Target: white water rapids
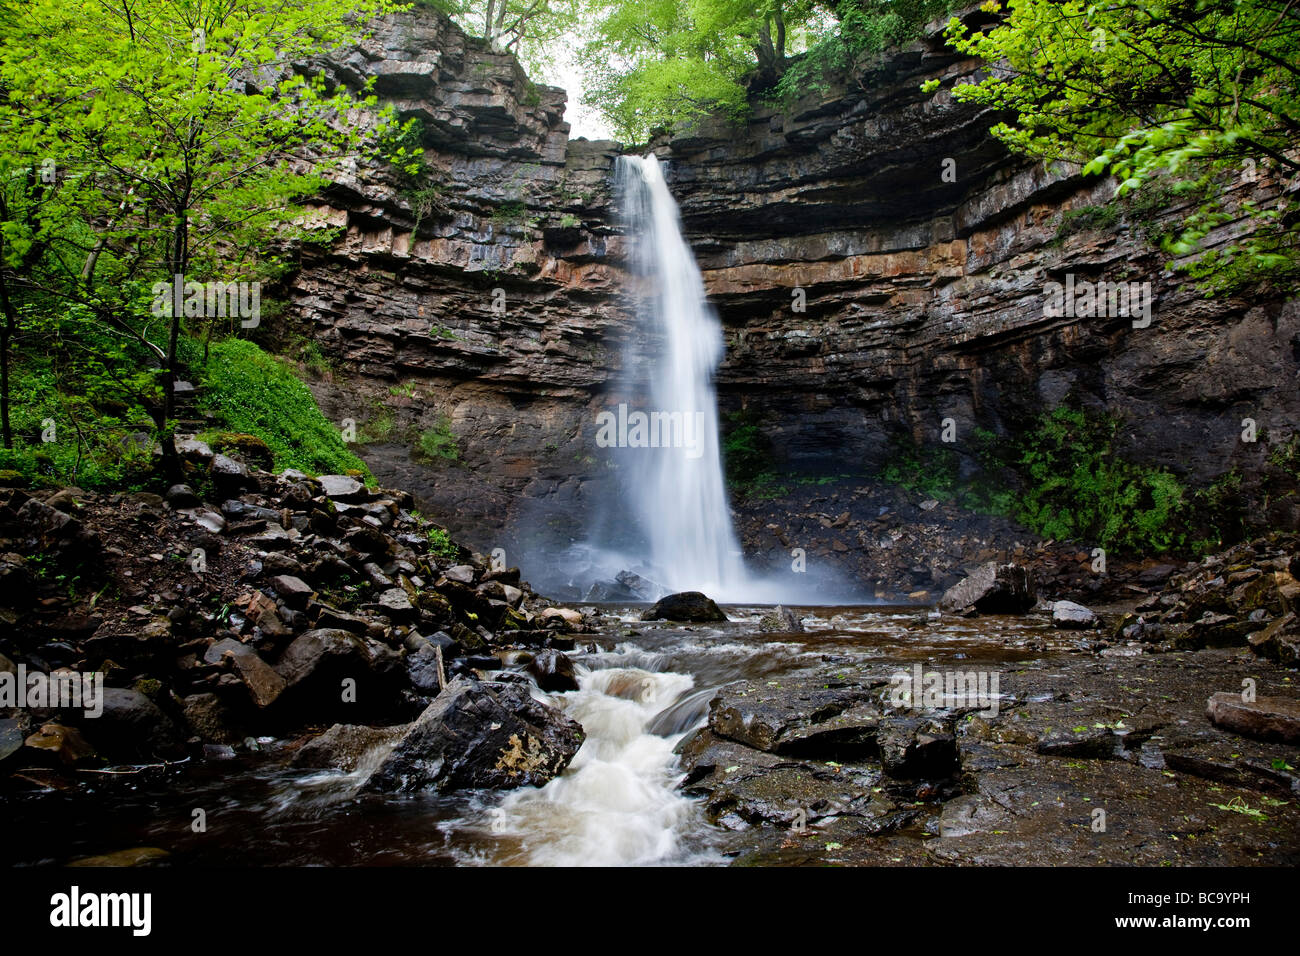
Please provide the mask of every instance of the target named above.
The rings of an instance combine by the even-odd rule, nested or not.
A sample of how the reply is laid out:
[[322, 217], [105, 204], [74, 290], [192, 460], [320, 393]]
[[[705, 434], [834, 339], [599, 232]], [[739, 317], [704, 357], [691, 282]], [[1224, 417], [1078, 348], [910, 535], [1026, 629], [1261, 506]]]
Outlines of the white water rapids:
[[503, 843], [513, 844], [513, 850], [495, 862], [566, 866], [639, 865], [667, 862], [705, 862], [683, 859], [682, 838], [702, 821], [700, 808], [674, 789], [680, 777], [672, 750], [684, 734], [658, 736], [646, 730], [654, 718], [694, 684], [690, 676], [672, 673], [656, 673], [636, 668], [611, 668], [581, 673], [579, 690], [551, 700], [582, 725], [587, 738], [565, 774], [540, 789], [517, 790], [504, 799], [489, 826]]

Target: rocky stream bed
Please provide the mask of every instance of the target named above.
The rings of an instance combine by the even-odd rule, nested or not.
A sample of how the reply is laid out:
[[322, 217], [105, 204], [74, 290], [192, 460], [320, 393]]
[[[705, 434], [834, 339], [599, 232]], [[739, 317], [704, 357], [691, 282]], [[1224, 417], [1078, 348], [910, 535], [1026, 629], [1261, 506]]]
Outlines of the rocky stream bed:
[[1293, 864], [1300, 860], [1300, 713], [1295, 702], [1297, 539], [1276, 534], [1194, 563], [1133, 576], [1090, 607], [1060, 599], [1060, 578], [1035, 572], [1051, 549], [1024, 564], [999, 560], [972, 565], [936, 606], [715, 607], [703, 595], [660, 605], [553, 604], [508, 570], [446, 542], [401, 493], [368, 488], [349, 476], [268, 475], [191, 441], [182, 445], [195, 486], [174, 486], [166, 495], [5, 492], [0, 505], [0, 677], [103, 675], [102, 714], [30, 699], [0, 710], [0, 787], [11, 863], [322, 864]]

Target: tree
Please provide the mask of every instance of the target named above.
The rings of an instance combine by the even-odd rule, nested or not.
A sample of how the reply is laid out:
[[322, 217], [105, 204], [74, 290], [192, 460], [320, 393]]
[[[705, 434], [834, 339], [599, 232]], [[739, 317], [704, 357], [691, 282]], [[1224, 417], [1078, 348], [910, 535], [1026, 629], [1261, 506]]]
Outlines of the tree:
[[684, 0], [596, 0], [594, 36], [579, 55], [591, 88], [584, 100], [607, 116], [621, 137], [643, 142], [655, 128], [672, 126], [705, 112], [719, 110], [737, 115], [745, 112], [749, 93], [771, 89], [785, 70], [792, 37], [803, 33], [818, 13], [826, 14], [810, 0]]
[[584, 0], [416, 0], [418, 5], [435, 9], [449, 16], [468, 33], [486, 39], [494, 50], [516, 54], [530, 69], [539, 70], [549, 65], [556, 49], [579, 25], [584, 9]]
[[[1241, 241], [1187, 259], [1182, 264], [1212, 292], [1267, 281], [1285, 293], [1300, 287], [1300, 230], [1295, 183], [1300, 164], [1300, 9], [1293, 0], [1113, 0], [1092, 4], [1071, 0], [1009, 0], [1005, 17], [994, 29], [972, 33], [955, 17], [948, 27], [949, 42], [958, 50], [980, 56], [994, 67], [981, 83], [954, 87], [954, 98], [1009, 110], [1016, 118], [996, 125], [991, 132], [1012, 148], [1042, 159], [1077, 161], [1089, 173], [1110, 172], [1120, 178], [1119, 194], [1160, 185], [1202, 196], [1200, 209], [1165, 249], [1178, 256], [1192, 256], [1210, 232], [1238, 216], [1227, 188], [1268, 171], [1283, 187], [1266, 202], [1248, 196], [1240, 208], [1252, 226]], [[983, 9], [1000, 13], [998, 0], [990, 0]]]
[[[270, 249], [283, 241], [313, 235], [296, 202], [320, 189], [331, 166], [366, 146], [391, 125], [391, 114], [309, 75], [301, 64], [361, 37], [364, 23], [394, 7], [386, 0], [121, 0], [1, 0], [0, 22], [0, 175], [8, 174], [0, 188], [0, 306], [5, 310], [0, 365], [7, 373], [17, 294], [99, 325], [152, 358], [152, 386], [141, 389], [138, 377], [108, 367], [106, 375], [130, 385], [153, 419], [170, 472], [177, 469], [172, 431], [180, 338], [188, 322], [214, 319], [201, 308], [155, 308], [157, 283], [260, 281], [276, 274], [280, 264]], [[49, 182], [25, 170], [53, 170]]]

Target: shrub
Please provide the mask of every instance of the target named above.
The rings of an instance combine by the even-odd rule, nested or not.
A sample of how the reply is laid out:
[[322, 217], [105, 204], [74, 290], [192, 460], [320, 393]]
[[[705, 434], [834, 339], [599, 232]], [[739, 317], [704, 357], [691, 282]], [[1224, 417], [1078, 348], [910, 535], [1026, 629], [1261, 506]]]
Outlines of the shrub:
[[1139, 465], [1120, 458], [1114, 445], [1120, 422], [1117, 418], [1059, 407], [1044, 415], [1023, 443], [1018, 461], [1027, 484], [1016, 508], [1016, 517], [1037, 533], [1050, 538], [1089, 540], [1106, 548], [1133, 551], [1163, 552], [1184, 544], [1186, 493], [1175, 475], [1163, 469]]
[[456, 558], [459, 554], [459, 547], [451, 540], [447, 531], [437, 527], [429, 527], [426, 533], [430, 544], [431, 553], [441, 557]]
[[458, 461], [460, 456], [456, 438], [452, 431], [451, 422], [449, 416], [442, 416], [434, 427], [427, 429], [420, 434], [417, 443], [418, 452], [428, 460], [439, 460]]

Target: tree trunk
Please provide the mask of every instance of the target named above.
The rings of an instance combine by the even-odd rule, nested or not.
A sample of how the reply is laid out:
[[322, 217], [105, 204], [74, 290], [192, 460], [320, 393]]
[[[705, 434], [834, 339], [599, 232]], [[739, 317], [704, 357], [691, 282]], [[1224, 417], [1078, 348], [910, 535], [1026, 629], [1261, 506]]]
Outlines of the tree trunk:
[[[184, 479], [176, 447], [174, 426], [175, 404], [176, 360], [183, 305], [174, 294], [163, 378], [162, 426], [161, 445], [163, 456], [163, 468], [169, 484], [179, 483]], [[170, 265], [172, 283], [180, 276], [183, 283], [185, 270], [188, 265], [188, 223], [185, 211], [182, 206], [173, 234], [173, 245]]]
[[758, 67], [756, 80], [754, 85], [756, 89], [767, 89], [774, 86], [780, 75], [780, 62], [773, 44], [770, 19], [764, 19], [759, 29], [758, 42], [755, 46]]
[[[3, 309], [3, 324], [0, 328], [0, 431], [5, 449], [12, 449], [13, 445], [10, 414], [10, 384], [9, 380], [11, 341], [16, 328], [16, 321], [12, 303], [10, 299], [6, 272], [0, 264], [0, 305]], [[0, 237], [0, 263], [3, 261], [3, 239]]]

